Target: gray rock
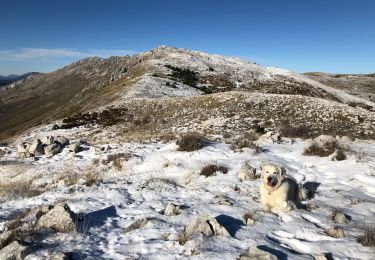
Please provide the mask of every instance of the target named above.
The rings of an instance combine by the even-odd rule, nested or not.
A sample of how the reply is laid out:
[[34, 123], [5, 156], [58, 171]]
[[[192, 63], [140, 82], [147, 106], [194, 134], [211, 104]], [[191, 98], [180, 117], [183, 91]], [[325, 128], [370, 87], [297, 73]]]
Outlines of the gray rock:
[[181, 212], [180, 206], [176, 205], [172, 203], [168, 203], [164, 210], [164, 215], [168, 216], [179, 215]]
[[336, 238], [341, 238], [345, 237], [345, 234], [343, 230], [339, 227], [332, 227], [334, 228], [330, 228], [325, 231], [326, 234], [331, 237]]
[[59, 143], [63, 146], [65, 146], [69, 145], [69, 139], [65, 137], [61, 136], [57, 136], [56, 138], [55, 136], [54, 142], [58, 142]]
[[262, 250], [255, 246], [251, 246], [253, 247], [248, 248], [244, 253], [240, 255], [239, 259], [242, 260], [277, 260], [278, 258], [274, 255], [266, 251]]
[[69, 151], [76, 153], [83, 151], [85, 149], [79, 144], [81, 143], [74, 143], [67, 146], [69, 147], [66, 147], [70, 150]]
[[37, 156], [44, 155], [44, 146], [40, 139], [37, 139], [30, 144], [28, 148], [28, 152]]
[[31, 253], [31, 247], [25, 246], [16, 241], [13, 242], [0, 250], [0, 259], [5, 260], [20, 260], [24, 259], [27, 255]]
[[226, 229], [218, 223], [216, 219], [209, 215], [200, 215], [190, 224], [185, 228], [184, 234], [186, 238], [188, 238], [195, 234], [202, 234], [206, 236], [215, 236], [219, 235], [226, 236], [230, 236], [230, 235]]
[[240, 181], [248, 181], [253, 180], [258, 178], [258, 176], [256, 174], [256, 169], [250, 165], [250, 162], [245, 162], [240, 169], [237, 176], [238, 177]]
[[123, 233], [127, 233], [138, 229], [142, 228], [148, 224], [149, 220], [148, 218], [145, 218], [137, 220], [129, 225], [123, 229]]
[[334, 222], [340, 224], [347, 224], [351, 221], [350, 220], [347, 215], [346, 216], [343, 212], [336, 210], [335, 209], [332, 213], [331, 217]]
[[58, 144], [59, 143], [53, 143], [55, 144], [47, 145], [44, 150], [45, 151], [45, 155], [48, 157], [52, 157], [52, 156], [56, 155], [62, 151], [63, 149], [62, 145]]
[[50, 145], [54, 143], [54, 137], [52, 136], [47, 136], [43, 137], [41, 141], [42, 141], [42, 143], [46, 145]]
[[52, 229], [58, 232], [72, 232], [76, 231], [76, 225], [75, 225], [77, 218], [76, 214], [72, 211], [66, 203], [59, 203], [56, 205], [39, 219], [36, 225], [36, 229]]

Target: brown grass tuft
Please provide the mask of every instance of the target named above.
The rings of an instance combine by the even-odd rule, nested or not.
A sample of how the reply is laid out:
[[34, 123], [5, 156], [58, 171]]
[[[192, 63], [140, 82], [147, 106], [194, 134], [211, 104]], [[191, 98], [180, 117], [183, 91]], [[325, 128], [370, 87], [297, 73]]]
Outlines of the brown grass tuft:
[[122, 162], [122, 161], [126, 161], [130, 159], [131, 158], [131, 154], [129, 153], [119, 153], [115, 154], [110, 154], [107, 159], [109, 163], [112, 163], [112, 165], [116, 170], [121, 171], [123, 167]]
[[358, 242], [362, 244], [363, 246], [374, 247], [375, 247], [375, 224], [371, 223], [373, 224], [366, 224], [363, 228], [363, 234], [358, 238]]

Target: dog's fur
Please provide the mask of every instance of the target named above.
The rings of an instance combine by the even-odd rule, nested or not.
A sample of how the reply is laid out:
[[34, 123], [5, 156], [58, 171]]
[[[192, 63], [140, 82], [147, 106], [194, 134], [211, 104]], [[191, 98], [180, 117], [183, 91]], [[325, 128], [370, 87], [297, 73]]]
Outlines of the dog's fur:
[[302, 186], [297, 183], [295, 179], [289, 176], [286, 176], [286, 170], [282, 167], [272, 164], [268, 164], [261, 167], [261, 177], [260, 194], [260, 198], [263, 208], [268, 211], [272, 209], [277, 209], [285, 212], [289, 212], [291, 210], [296, 207], [299, 208], [302, 206], [301, 201], [306, 199], [306, 192]]

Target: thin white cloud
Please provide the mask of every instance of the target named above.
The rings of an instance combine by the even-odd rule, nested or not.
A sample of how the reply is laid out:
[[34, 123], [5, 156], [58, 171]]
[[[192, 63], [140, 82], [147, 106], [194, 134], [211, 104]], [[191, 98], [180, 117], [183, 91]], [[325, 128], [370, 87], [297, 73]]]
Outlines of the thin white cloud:
[[29, 60], [44, 59], [72, 58], [81, 58], [93, 56], [105, 57], [114, 56], [122, 56], [136, 53], [135, 51], [123, 50], [99, 49], [90, 49], [87, 51], [81, 51], [77, 49], [55, 48], [50, 49], [44, 48], [20, 48], [22, 49], [4, 50], [0, 50], [0, 60], [17, 61]]

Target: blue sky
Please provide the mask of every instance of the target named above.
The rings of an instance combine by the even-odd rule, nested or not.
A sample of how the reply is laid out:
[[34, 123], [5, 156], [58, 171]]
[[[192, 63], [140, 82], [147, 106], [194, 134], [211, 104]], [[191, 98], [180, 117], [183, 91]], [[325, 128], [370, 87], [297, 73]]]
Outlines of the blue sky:
[[275, 66], [299, 72], [314, 71], [349, 73], [366, 73], [375, 72], [375, 1], [369, 0], [322, 0], [308, 1], [298, 0], [251, 1], [191, 0], [187, 1], [155, 0], [122, 1], [118, 0], [48, 0], [21, 1], [17, 0], [0, 0], [0, 74], [21, 73], [32, 71], [51, 71], [87, 56], [97, 56], [124, 55], [147, 50], [162, 45], [186, 48], [219, 54], [242, 57], [267, 66]]

